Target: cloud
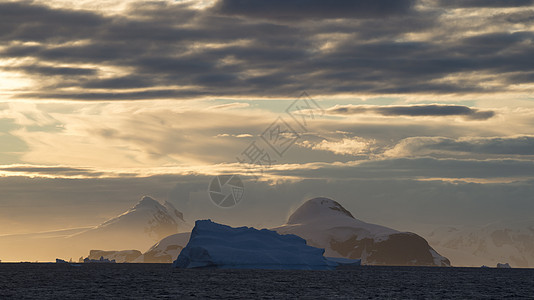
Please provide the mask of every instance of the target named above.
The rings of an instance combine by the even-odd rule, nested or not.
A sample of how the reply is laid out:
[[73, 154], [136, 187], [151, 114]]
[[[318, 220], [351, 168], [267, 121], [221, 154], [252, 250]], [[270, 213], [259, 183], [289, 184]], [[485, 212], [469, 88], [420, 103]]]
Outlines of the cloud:
[[105, 172], [96, 171], [92, 169], [88, 168], [63, 167], [57, 166], [43, 166], [21, 165], [7, 165], [5, 166], [0, 166], [0, 172], [2, 172], [8, 176], [33, 176], [56, 177], [69, 177], [90, 178], [94, 178], [104, 176]]
[[[180, 101], [161, 101], [106, 102], [11, 102], [8, 110], [0, 111], [1, 115], [9, 118], [4, 131], [10, 133], [3, 136], [4, 148], [11, 152], [16, 152], [19, 158], [10, 162], [43, 165], [63, 165], [71, 167], [120, 168], [149, 168], [173, 165], [189, 166], [192, 171], [215, 164], [236, 162], [235, 158], [246, 149], [253, 140], [259, 140], [259, 145], [266, 150], [272, 149], [258, 138], [279, 115], [286, 118], [293, 128], [299, 128], [284, 111], [294, 100], [267, 101], [237, 109], [206, 109], [228, 104], [228, 100]], [[295, 145], [281, 157], [271, 153], [277, 163], [344, 162], [374, 158], [391, 149], [399, 150], [402, 140], [412, 137], [445, 137], [456, 140], [462, 137], [529, 135], [534, 114], [529, 108], [514, 112], [499, 108], [499, 118], [492, 118], [482, 122], [465, 122], [444, 117], [410, 117], [392, 118], [372, 113], [355, 118], [334, 118], [330, 116], [316, 117], [308, 122], [307, 133], [303, 133]], [[503, 158], [508, 157], [515, 158], [514, 154], [490, 154], [435, 151], [428, 154], [436, 157]], [[411, 157], [426, 154], [413, 154], [402, 150], [396, 157]], [[2, 160], [4, 164], [9, 163], [10, 156]], [[336, 99], [326, 103], [337, 103]], [[504, 121], [508, 126], [500, 126]]]
[[305, 141], [299, 146], [309, 147], [315, 150], [321, 150], [328, 151], [332, 152], [336, 154], [347, 155], [355, 155], [368, 154], [371, 150], [371, 148], [375, 142], [372, 140], [367, 140], [357, 137], [352, 138], [343, 138], [337, 141], [331, 141], [324, 139], [317, 143], [310, 143], [309, 141]]
[[294, 20], [303, 19], [351, 18], [380, 18], [408, 13], [412, 10], [415, 0], [377, 0], [373, 1], [357, 0], [337, 0], [326, 2], [318, 0], [307, 1], [305, 0], [256, 0], [252, 1], [230, 0], [219, 0], [215, 6], [215, 11], [225, 14], [253, 17]]
[[431, 105], [422, 105], [400, 106], [360, 106], [350, 105], [336, 106], [326, 110], [327, 113], [335, 115], [347, 115], [371, 113], [386, 116], [408, 116], [413, 117], [430, 116], [434, 116], [438, 117], [443, 116], [461, 116], [468, 120], [486, 120], [494, 116], [496, 112], [488, 110], [483, 111], [465, 106], [455, 105], [442, 105], [435, 104]]
[[[0, 188], [3, 194], [3, 200], [0, 204], [0, 234], [19, 232], [31, 232], [87, 226], [93, 226], [122, 213], [145, 195], [149, 195], [161, 201], [169, 200], [183, 213], [187, 221], [203, 218], [208, 218], [236, 226], [270, 227], [285, 223], [290, 210], [306, 200], [316, 196], [330, 197], [338, 201], [358, 218], [365, 221], [394, 227], [401, 230], [416, 229], [415, 225], [423, 226], [463, 224], [483, 224], [504, 218], [530, 218], [534, 203], [529, 200], [534, 192], [533, 181], [502, 184], [494, 183], [481, 184], [460, 182], [424, 181], [393, 179], [376, 180], [372, 178], [349, 179], [343, 178], [315, 179], [271, 182], [245, 183], [245, 199], [233, 210], [221, 210], [212, 204], [206, 191], [211, 176], [158, 175], [145, 177], [121, 177], [94, 179], [70, 179], [54, 178], [0, 177]], [[17, 227], [3, 226], [16, 223]]]
[[72, 76], [81, 76], [96, 75], [97, 71], [93, 69], [88, 68], [66, 67], [47, 66], [37, 65], [26, 65], [28, 66], [6, 67], [1, 68], [7, 71], [21, 71], [32, 74], [37, 74], [45, 76], [53, 76], [57, 75]]
[[[253, 136], [262, 133], [276, 116], [271, 112], [253, 109], [245, 112], [240, 109], [206, 109], [211, 106], [224, 105], [226, 101], [206, 101], [205, 102], [189, 101], [125, 102], [99, 103], [87, 102], [45, 103], [26, 106], [26, 102], [15, 104], [5, 114], [9, 116], [17, 117], [12, 135], [19, 138], [28, 146], [20, 154], [25, 162], [38, 165], [60, 164], [72, 167], [84, 167], [88, 166], [100, 168], [131, 167], [147, 168], [168, 165], [186, 165], [191, 167], [190, 172], [200, 165], [204, 166], [214, 163], [235, 162], [235, 157], [245, 149]], [[226, 133], [233, 138], [212, 138]]]
[[246, 138], [253, 137], [253, 135], [249, 134], [219, 134], [215, 137], [231, 137], [242, 138]]
[[404, 139], [397, 144], [394, 148], [385, 152], [385, 156], [402, 157], [412, 156], [437, 155], [476, 155], [480, 156], [485, 155], [516, 156], [534, 156], [534, 136], [517, 136], [515, 137], [467, 137], [455, 139], [443, 137], [412, 137]]
[[496, 22], [501, 23], [506, 22], [516, 24], [528, 24], [534, 22], [534, 11], [532, 10], [524, 10], [522, 11], [510, 13], [504, 13], [498, 14], [493, 17], [494, 18]]
[[534, 5], [534, 0], [438, 0], [439, 5], [443, 7], [464, 8], [483, 8], [487, 7], [490, 8], [494, 8], [517, 7], [530, 6]]
[[499, 179], [504, 182], [511, 182], [521, 180], [534, 179], [532, 169], [534, 165], [534, 161], [523, 159], [466, 159], [421, 157], [423, 158], [397, 158], [357, 161], [342, 163], [317, 163], [277, 166], [265, 171], [269, 175], [301, 179], [373, 179], [377, 180], [394, 179], [452, 179], [460, 181], [471, 181], [475, 178], [479, 181]]
[[207, 109], [221, 109], [238, 108], [243, 108], [248, 107], [251, 105], [248, 103], [243, 103], [236, 102], [232, 103], [229, 103], [212, 106]]
[[129, 101], [134, 100], [161, 99], [181, 99], [196, 98], [196, 97], [209, 95], [209, 93], [196, 90], [197, 89], [147, 89], [147, 90], [128, 92], [89, 92], [91, 91], [83, 92], [64, 92], [58, 93], [54, 92], [50, 93], [21, 93], [19, 96], [30, 99], [47, 99], [70, 100], [76, 99], [77, 100], [93, 100], [98, 101], [121, 100], [125, 100]]
[[98, 14], [81, 10], [77, 11], [66, 9], [51, 8], [44, 5], [33, 4], [30, 0], [21, 2], [4, 2], [0, 3], [0, 40], [7, 41], [63, 42], [68, 41], [81, 35], [90, 35], [93, 31], [106, 23], [106, 19]]
[[[210, 97], [287, 97], [305, 89], [313, 95], [363, 94], [372, 95], [397, 94], [486, 94], [521, 90], [520, 84], [532, 83], [531, 42], [534, 37], [531, 30], [519, 31], [509, 19], [522, 12], [521, 20], [529, 17], [518, 9], [495, 15], [482, 14], [469, 20], [475, 24], [472, 34], [466, 37], [464, 17], [461, 12], [447, 14], [447, 9], [438, 9], [423, 2], [414, 7], [412, 1], [336, 1], [332, 2], [304, 1], [247, 1], [221, 0], [212, 8], [200, 8], [190, 3], [159, 1], [147, 3], [133, 2], [123, 10], [112, 14], [97, 10], [77, 10], [54, 2], [54, 6], [29, 2], [9, 2], [0, 4], [1, 23], [0, 38], [4, 44], [0, 50], [1, 68], [9, 74], [16, 74], [30, 81], [27, 88], [15, 90], [3, 96], [13, 99], [110, 100], [186, 99]], [[269, 9], [263, 9], [267, 2]]]
[[[3, 199], [0, 205], [0, 234], [19, 232], [39, 232], [50, 230], [97, 225], [108, 218], [122, 213], [136, 203], [144, 195], [151, 195], [158, 199], [164, 199], [167, 193], [176, 182], [177, 177], [155, 176], [151, 178], [116, 177], [110, 178], [89, 178], [77, 179], [59, 176], [55, 170], [50, 171], [57, 176], [33, 176], [29, 174], [25, 176], [18, 176], [14, 174], [0, 177], [0, 188], [3, 192]], [[8, 227], [4, 226], [10, 223], [14, 226]]]
[[126, 89], [143, 88], [150, 87], [157, 84], [155, 80], [147, 76], [139, 75], [125, 75], [125, 76], [106, 79], [99, 79], [93, 78], [85, 81], [81, 83], [83, 88], [92, 89]]

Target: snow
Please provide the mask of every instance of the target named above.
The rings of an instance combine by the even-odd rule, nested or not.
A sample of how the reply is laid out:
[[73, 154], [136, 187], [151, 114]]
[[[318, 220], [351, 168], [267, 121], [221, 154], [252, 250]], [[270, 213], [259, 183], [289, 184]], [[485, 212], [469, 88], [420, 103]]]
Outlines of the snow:
[[[308, 245], [325, 249], [325, 255], [329, 257], [350, 258], [359, 258], [364, 264], [387, 264], [389, 257], [382, 257], [382, 262], [375, 261], [372, 256], [376, 257], [378, 248], [385, 253], [391, 250], [385, 250], [385, 246], [392, 235], [402, 234], [409, 240], [410, 233], [403, 233], [387, 227], [368, 223], [357, 219], [339, 203], [331, 199], [320, 197], [305, 201], [289, 218], [285, 225], [272, 229], [281, 234], [294, 234], [303, 238], [307, 241]], [[421, 254], [414, 262], [412, 259], [396, 263], [405, 264], [412, 264], [445, 266], [449, 264], [447, 259], [439, 254], [430, 247], [426, 249], [418, 248], [421, 252], [428, 251], [433, 260], [424, 259], [425, 255]], [[401, 247], [415, 246], [412, 238], [410, 244], [405, 244]], [[367, 249], [371, 245], [383, 245], [376, 248]], [[371, 239], [372, 243], [365, 241], [363, 239]]]
[[122, 214], [107, 221], [92, 229], [76, 234], [71, 237], [73, 243], [87, 245], [93, 249], [97, 248], [104, 249], [136, 249], [144, 251], [153, 245], [158, 241], [170, 235], [183, 231], [190, 230], [191, 227], [184, 221], [182, 213], [177, 210], [171, 203], [167, 202], [162, 204], [150, 197], [145, 196], [134, 206]]
[[442, 256], [433, 249], [431, 249], [429, 250], [433, 258], [434, 263], [435, 265], [440, 266], [443, 258], [443, 256]]
[[[19, 261], [23, 259], [30, 259], [34, 261], [53, 261], [58, 257], [70, 257], [77, 258], [81, 256], [86, 257], [89, 251], [93, 249], [112, 250], [121, 250], [134, 249], [144, 252], [160, 240], [172, 234], [191, 230], [192, 226], [184, 221], [183, 215], [170, 202], [158, 201], [150, 197], [146, 196], [135, 201], [121, 213], [96, 226], [35, 233], [0, 236], [0, 253], [8, 253], [0, 257], [6, 261]], [[119, 256], [132, 256], [132, 253], [123, 252], [116, 257], [108, 257], [104, 254], [105, 258], [114, 259], [118, 262], [130, 260]], [[40, 251], [35, 251], [36, 247]]]
[[178, 223], [185, 223], [184, 216], [183, 218], [183, 213], [177, 210], [170, 202], [166, 201], [165, 201], [163, 206], [164, 206], [168, 213], [170, 213], [175, 219]]
[[526, 268], [534, 266], [534, 252], [530, 251], [531, 246], [534, 242], [534, 220], [527, 220], [525, 221], [516, 221], [506, 222], [502, 221], [489, 224], [485, 226], [471, 227], [459, 227], [437, 228], [427, 235], [430, 243], [441, 253], [448, 257], [453, 265], [458, 266], [466, 266], [495, 265], [500, 262], [507, 261], [511, 263], [516, 267], [521, 267]]
[[[124, 213], [101, 224], [98, 228], [108, 227], [112, 225], [119, 225], [122, 227], [127, 226], [133, 223], [146, 223], [151, 224], [155, 223], [168, 224], [178, 227], [185, 224], [182, 213], [177, 210], [171, 203], [167, 202], [163, 205], [149, 196], [145, 196], [135, 206]], [[149, 234], [153, 234], [150, 231]]]
[[260, 230], [248, 227], [233, 228], [229, 226], [215, 223], [210, 220], [200, 220], [196, 222], [187, 246], [183, 249], [173, 265], [179, 268], [201, 268], [205, 267], [229, 269], [285, 269], [308, 270], [332, 270], [339, 264], [328, 260], [323, 256], [324, 250], [306, 245], [306, 240], [294, 235], [281, 235], [273, 231], [265, 229]]
[[390, 234], [397, 233], [400, 231], [378, 225], [367, 223], [354, 218], [351, 213], [344, 208], [336, 201], [326, 198], [321, 197], [312, 199], [306, 202], [295, 211], [289, 218], [287, 224], [272, 229], [279, 233], [284, 234], [295, 234], [307, 240], [310, 245], [318, 247], [324, 247], [326, 255], [332, 257], [343, 257], [343, 255], [335, 251], [329, 247], [332, 240], [341, 241], [345, 241], [354, 236], [359, 240], [366, 238], [374, 239], [376, 242], [387, 240]]
[[154, 245], [147, 251], [141, 256], [137, 258], [134, 262], [145, 263], [171, 263], [176, 260], [181, 251], [187, 244], [190, 238], [191, 232], [185, 232], [171, 235], [163, 239]]

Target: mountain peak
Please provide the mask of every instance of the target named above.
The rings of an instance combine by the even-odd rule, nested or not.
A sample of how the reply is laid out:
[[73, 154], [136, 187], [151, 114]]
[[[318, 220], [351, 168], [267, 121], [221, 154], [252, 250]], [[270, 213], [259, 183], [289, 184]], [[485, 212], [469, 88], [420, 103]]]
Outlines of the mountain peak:
[[124, 235], [133, 237], [132, 245], [138, 245], [143, 244], [143, 247], [148, 246], [155, 241], [167, 236], [178, 232], [188, 226], [183, 218], [183, 214], [175, 208], [171, 203], [167, 202], [163, 204], [149, 196], [144, 196], [137, 204], [125, 212], [102, 223], [92, 230], [84, 232], [85, 236], [93, 236], [106, 241], [107, 245], [117, 245]]
[[318, 197], [307, 201], [303, 204], [289, 217], [288, 224], [294, 224], [305, 223], [309, 221], [313, 221], [325, 217], [332, 217], [332, 216], [349, 218], [354, 219], [351, 213], [347, 210], [339, 203], [331, 199], [323, 197]]
[[169, 213], [178, 218], [182, 221], [185, 222], [183, 215], [183, 213], [179, 211], [175, 208], [173, 204], [167, 201], [165, 201], [165, 202], [163, 205], [167, 210]]
[[135, 206], [134, 208], [147, 207], [151, 207], [155, 206], [158, 207], [162, 205], [159, 202], [152, 198], [148, 196], [144, 196]]

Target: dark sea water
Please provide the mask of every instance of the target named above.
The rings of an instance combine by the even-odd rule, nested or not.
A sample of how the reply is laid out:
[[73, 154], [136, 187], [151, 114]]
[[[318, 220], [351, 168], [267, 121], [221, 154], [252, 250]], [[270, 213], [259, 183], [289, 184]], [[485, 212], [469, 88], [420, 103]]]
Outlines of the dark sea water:
[[494, 299], [510, 299], [527, 298], [534, 299], [534, 269], [435, 268], [417, 267], [374, 267], [368, 266], [332, 271], [274, 271], [252, 270], [185, 270], [173, 269], [169, 264], [88, 264], [77, 266], [66, 264], [10, 264], [0, 263], [0, 299], [49, 298], [59, 299], [162, 298], [265, 298], [269, 299], [292, 298], [337, 298], [392, 299], [471, 299], [475, 298]]

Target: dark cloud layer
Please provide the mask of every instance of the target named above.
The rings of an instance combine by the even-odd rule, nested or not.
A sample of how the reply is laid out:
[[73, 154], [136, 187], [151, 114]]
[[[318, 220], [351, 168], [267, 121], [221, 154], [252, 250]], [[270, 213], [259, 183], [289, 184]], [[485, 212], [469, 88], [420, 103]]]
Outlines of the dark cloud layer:
[[[481, 93], [505, 91], [515, 84], [531, 83], [534, 62], [531, 58], [534, 36], [531, 31], [514, 31], [484, 32], [465, 37], [453, 26], [449, 31], [442, 28], [452, 25], [441, 19], [444, 8], [422, 12], [410, 1], [305, 1], [251, 1], [221, 0], [212, 8], [196, 9], [185, 4], [161, 2], [136, 3], [125, 14], [102, 15], [95, 12], [53, 8], [28, 2], [14, 2], [0, 3], [0, 58], [21, 60], [6, 68], [21, 71], [42, 84], [27, 94], [22, 92], [13, 98], [27, 98], [89, 100], [124, 100], [198, 97], [203, 96], [286, 96], [302, 90], [318, 95], [348, 93], [386, 94], [421, 93], [445, 94], [466, 92]], [[487, 21], [494, 25], [511, 24], [516, 12], [508, 16], [504, 13]], [[406, 35], [421, 33], [438, 36], [416, 41], [406, 41]], [[463, 73], [481, 74], [501, 84], [488, 85], [475, 76], [468, 76]], [[42, 81], [43, 76], [55, 75], [53, 79]], [[298, 21], [279, 20], [281, 15]], [[137, 89], [125, 92], [119, 90]]]
[[269, 171], [276, 175], [285, 176], [291, 176], [299, 178], [320, 179], [374, 179], [378, 180], [391, 179], [410, 179], [445, 178], [459, 179], [466, 178], [486, 179], [505, 178], [513, 179], [522, 178], [533, 179], [534, 162], [530, 160], [510, 159], [479, 160], [471, 159], [440, 159], [428, 157], [420, 158], [401, 158], [365, 161], [355, 165], [326, 165], [312, 169], [304, 166], [288, 170], [275, 170]]
[[64, 9], [55, 9], [40, 5], [35, 5], [28, 1], [22, 2], [8, 2], [0, 3], [0, 39], [3, 41], [15, 40], [20, 41], [37, 41], [42, 42], [46, 41], [55, 42], [68, 41], [76, 38], [82, 35], [90, 35], [91, 31], [109, 21], [95, 13], [80, 11], [75, 11]]
[[[423, 181], [392, 179], [376, 180], [367, 178], [334, 180], [330, 179], [315, 179], [272, 183], [262, 182], [245, 184], [245, 197], [240, 205], [230, 210], [222, 210], [211, 204], [206, 190], [211, 177], [201, 176], [153, 176], [141, 178], [112, 178], [83, 180], [15, 177], [0, 177], [0, 186], [4, 200], [0, 204], [0, 220], [21, 226], [20, 222], [26, 222], [26, 226], [18, 230], [33, 232], [78, 226], [96, 225], [123, 212], [135, 204], [143, 195], [149, 195], [161, 201], [168, 200], [175, 204], [189, 222], [197, 219], [208, 218], [236, 226], [244, 225], [262, 227], [276, 226], [284, 223], [291, 210], [296, 208], [301, 202], [316, 196], [328, 196], [338, 201], [358, 218], [369, 222], [404, 228], [411, 222], [433, 224], [484, 224], [504, 216], [508, 218], [529, 218], [534, 207], [532, 199], [534, 188], [532, 182], [505, 184], [448, 183], [439, 181]], [[4, 227], [0, 233], [10, 233], [12, 228]]]
[[332, 0], [334, 1], [308, 0], [257, 0], [253, 1], [233, 0], [221, 0], [216, 5], [215, 10], [223, 14], [238, 15], [249, 17], [261, 17], [279, 19], [288, 19], [293, 20], [297, 19], [350, 18], [369, 18], [382, 17], [407, 13], [411, 11], [415, 0], [376, 0], [372, 1], [358, 0]]
[[49, 66], [33, 65], [27, 65], [29, 66], [10, 67], [6, 67], [2, 68], [5, 70], [12, 71], [10, 70], [22, 71], [26, 73], [35, 75], [36, 74], [47, 76], [61, 75], [70, 76], [75, 76], [96, 75], [97, 71], [93, 69], [87, 68], [60, 67]]
[[533, 0], [439, 0], [439, 5], [445, 7], [467, 8], [488, 7], [502, 8], [507, 7], [512, 7], [533, 6], [534, 2]]
[[9, 166], [0, 168], [0, 171], [18, 173], [34, 175], [59, 176], [74, 176], [99, 177], [105, 173], [96, 171], [86, 168], [64, 167], [56, 167], [34, 166]]
[[354, 105], [338, 106], [333, 107], [327, 110], [327, 113], [332, 114], [347, 115], [369, 113], [373, 113], [385, 116], [410, 116], [414, 117], [421, 116], [462, 116], [470, 120], [485, 120], [494, 116], [496, 112], [490, 111], [483, 111], [465, 106], [455, 105], [436, 105], [423, 105], [401, 106], [356, 106]]
[[429, 155], [436, 154], [461, 155], [476, 155], [480, 158], [484, 155], [497, 155], [520, 156], [534, 156], [534, 136], [516, 136], [514, 137], [488, 137], [466, 138], [456, 139], [441, 137], [413, 137], [402, 140], [396, 147], [405, 156]]

